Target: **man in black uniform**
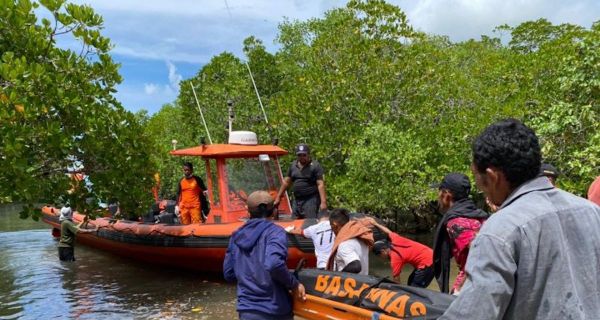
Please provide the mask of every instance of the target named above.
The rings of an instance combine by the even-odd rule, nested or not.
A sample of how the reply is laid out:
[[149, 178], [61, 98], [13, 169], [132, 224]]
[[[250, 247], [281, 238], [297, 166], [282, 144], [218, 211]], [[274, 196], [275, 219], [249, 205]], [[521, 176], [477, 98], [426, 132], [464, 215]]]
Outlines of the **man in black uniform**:
[[317, 212], [327, 210], [325, 187], [323, 175], [323, 169], [317, 161], [310, 158], [310, 147], [306, 144], [300, 144], [295, 147], [297, 159], [293, 161], [289, 169], [275, 200], [274, 205], [278, 205], [283, 194], [292, 182], [293, 184], [293, 192], [294, 196], [293, 213], [297, 218], [317, 218]]

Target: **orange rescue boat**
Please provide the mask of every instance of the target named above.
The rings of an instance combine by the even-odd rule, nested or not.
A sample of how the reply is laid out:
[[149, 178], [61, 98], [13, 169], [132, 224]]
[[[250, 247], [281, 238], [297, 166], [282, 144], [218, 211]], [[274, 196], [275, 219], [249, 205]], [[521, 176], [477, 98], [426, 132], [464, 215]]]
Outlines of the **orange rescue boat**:
[[[206, 171], [206, 182], [211, 209], [205, 223], [187, 225], [119, 220], [108, 218], [97, 218], [89, 223], [99, 227], [96, 233], [82, 233], [77, 236], [77, 242], [127, 257], [147, 262], [189, 269], [212, 272], [222, 272], [223, 261], [231, 234], [243, 225], [248, 216], [245, 200], [246, 196], [255, 190], [267, 190], [275, 197], [283, 179], [279, 161], [280, 156], [287, 154], [287, 151], [275, 145], [258, 145], [255, 133], [236, 131], [231, 133], [229, 144], [200, 145], [196, 147], [171, 151], [172, 156], [195, 156], [204, 159]], [[308, 266], [315, 266], [314, 248], [311, 241], [301, 236], [288, 234], [288, 267], [294, 268], [302, 258], [306, 259]], [[315, 223], [315, 219], [295, 220], [291, 219], [291, 206], [286, 193], [280, 203], [278, 219], [273, 222], [283, 227], [294, 226], [298, 228], [305, 228]], [[55, 235], [60, 232], [59, 210], [52, 207], [43, 207], [43, 221], [53, 226]], [[77, 223], [85, 217], [75, 211], [73, 219]]]

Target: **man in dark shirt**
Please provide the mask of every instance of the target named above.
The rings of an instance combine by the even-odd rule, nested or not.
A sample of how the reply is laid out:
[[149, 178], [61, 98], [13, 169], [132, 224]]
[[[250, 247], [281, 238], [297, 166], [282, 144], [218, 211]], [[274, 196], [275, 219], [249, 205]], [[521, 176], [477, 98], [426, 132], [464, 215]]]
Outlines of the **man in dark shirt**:
[[[470, 197], [471, 186], [469, 178], [461, 173], [452, 173], [445, 175], [441, 183], [433, 185], [438, 189], [438, 199], [439, 211], [444, 215], [438, 224], [434, 238], [434, 273], [441, 292], [458, 294], [466, 277], [465, 268], [471, 243], [481, 228], [485, 220], [489, 217], [488, 213], [478, 208]], [[450, 262], [452, 256], [460, 269], [452, 287], [449, 288]]]
[[297, 159], [293, 161], [289, 169], [275, 200], [275, 205], [277, 207], [283, 194], [292, 182], [293, 184], [293, 192], [294, 196], [293, 213], [297, 218], [317, 218], [317, 211], [322, 211], [327, 209], [325, 188], [323, 173], [323, 169], [317, 161], [311, 159], [309, 146], [305, 144], [298, 144], [295, 149]]

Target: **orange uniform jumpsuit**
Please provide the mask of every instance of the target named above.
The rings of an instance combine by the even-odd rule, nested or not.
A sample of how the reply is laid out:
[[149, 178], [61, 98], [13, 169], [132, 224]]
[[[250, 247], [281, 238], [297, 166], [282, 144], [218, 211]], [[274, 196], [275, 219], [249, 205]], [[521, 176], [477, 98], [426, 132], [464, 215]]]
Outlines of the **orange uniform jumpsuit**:
[[190, 179], [183, 177], [179, 183], [178, 194], [178, 204], [180, 212], [181, 222], [182, 224], [199, 223], [201, 222], [201, 197], [204, 197], [203, 191], [207, 189], [202, 179], [197, 176], [192, 176]]

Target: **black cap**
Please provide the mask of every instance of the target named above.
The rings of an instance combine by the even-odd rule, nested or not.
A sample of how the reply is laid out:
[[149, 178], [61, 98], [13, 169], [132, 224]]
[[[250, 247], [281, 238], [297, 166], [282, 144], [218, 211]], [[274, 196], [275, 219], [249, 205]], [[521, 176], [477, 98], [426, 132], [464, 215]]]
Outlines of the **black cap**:
[[448, 190], [453, 194], [454, 201], [462, 199], [467, 198], [471, 190], [471, 186], [469, 178], [465, 175], [461, 173], [451, 173], [446, 175], [443, 179], [441, 183], [436, 184], [432, 185], [433, 188], [444, 189]]
[[540, 168], [540, 176], [544, 176], [557, 178], [560, 174], [560, 172], [552, 165], [548, 163], [542, 163], [541, 167]]
[[306, 144], [303, 143], [301, 144], [296, 145], [295, 150], [296, 155], [303, 154], [309, 154], [310, 152], [310, 147]]
[[383, 249], [389, 249], [390, 247], [389, 241], [385, 240], [379, 240], [375, 242], [372, 248], [372, 252], [376, 255], [380, 255]]

